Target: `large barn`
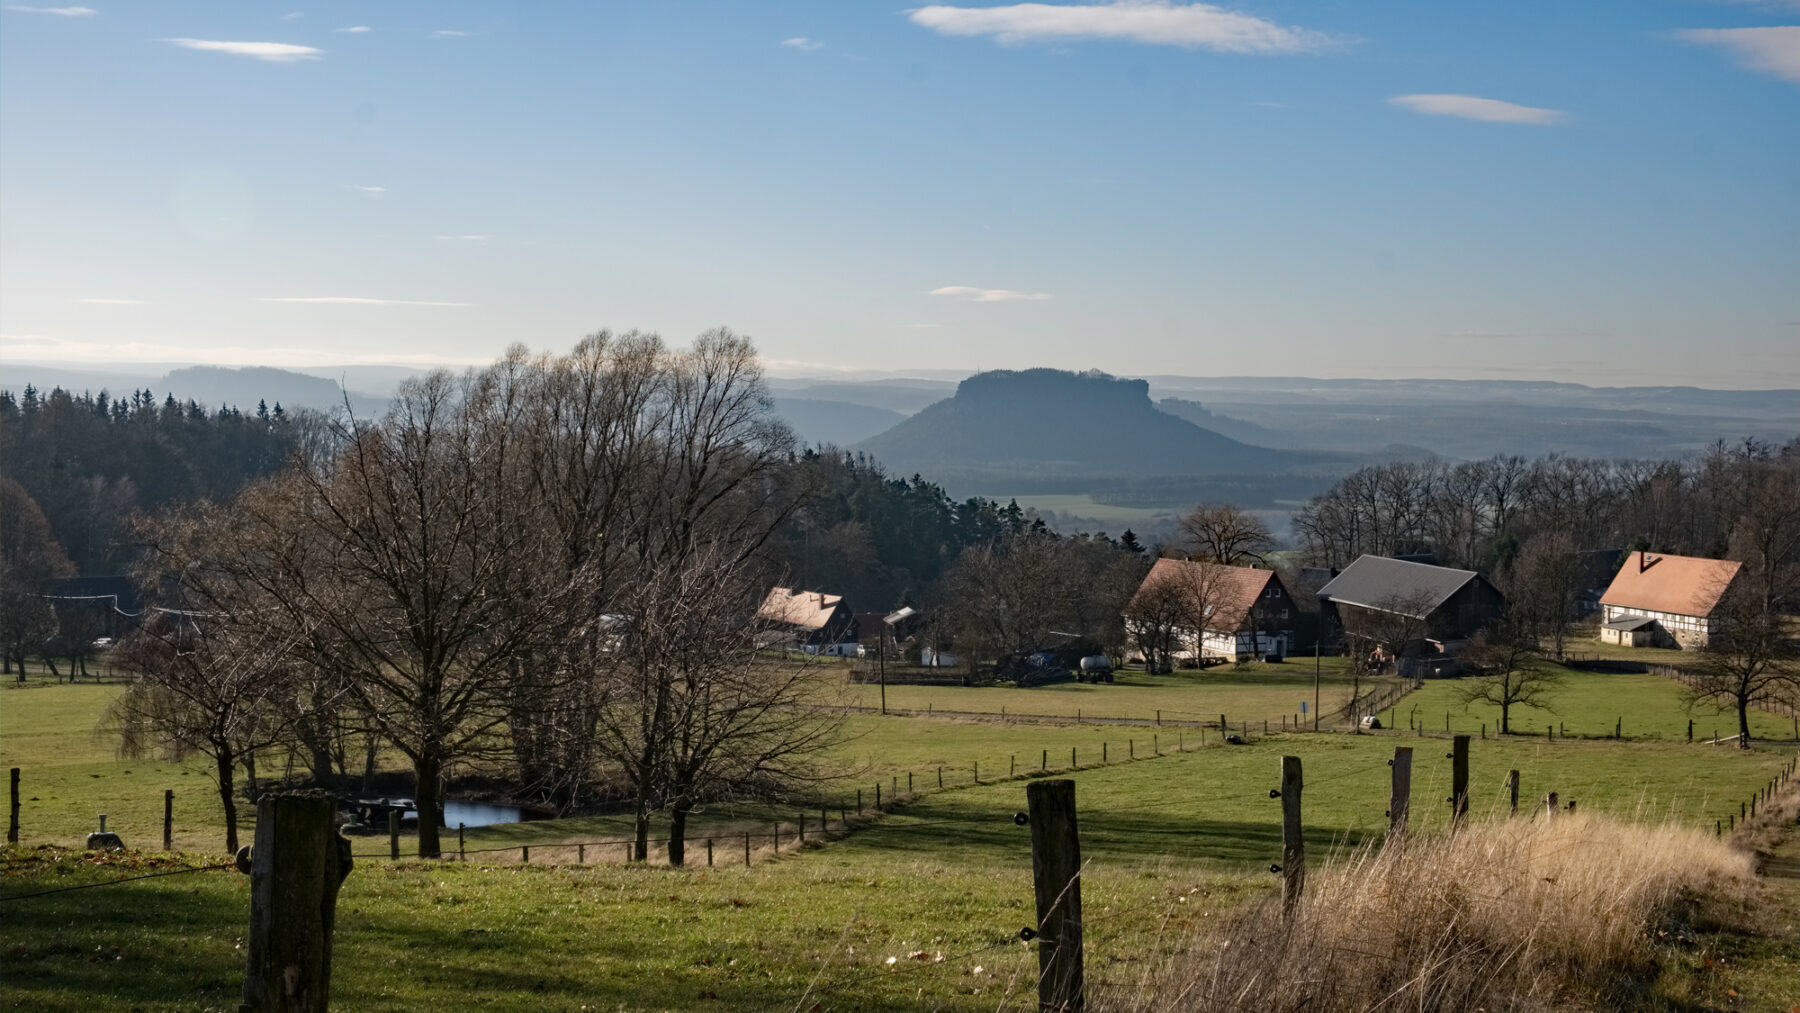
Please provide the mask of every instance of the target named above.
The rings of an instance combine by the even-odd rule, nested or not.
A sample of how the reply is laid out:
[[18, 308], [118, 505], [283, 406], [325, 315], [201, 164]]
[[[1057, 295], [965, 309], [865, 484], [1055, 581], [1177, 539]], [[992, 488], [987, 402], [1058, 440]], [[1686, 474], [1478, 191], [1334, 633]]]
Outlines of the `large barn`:
[[[1479, 629], [1501, 613], [1505, 606], [1504, 595], [1477, 572], [1364, 554], [1318, 591], [1322, 617], [1329, 635], [1381, 645], [1382, 653], [1420, 659], [1450, 659]], [[1452, 669], [1432, 663], [1424, 671], [1437, 672]]]

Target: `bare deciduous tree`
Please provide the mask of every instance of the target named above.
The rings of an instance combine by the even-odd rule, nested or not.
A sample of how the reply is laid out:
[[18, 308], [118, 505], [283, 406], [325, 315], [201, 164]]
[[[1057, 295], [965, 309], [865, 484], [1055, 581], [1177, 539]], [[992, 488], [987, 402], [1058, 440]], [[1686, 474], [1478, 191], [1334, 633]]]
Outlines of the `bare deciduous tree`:
[[1179, 520], [1178, 527], [1190, 550], [1190, 557], [1197, 560], [1235, 566], [1266, 562], [1266, 555], [1276, 547], [1276, 542], [1267, 525], [1253, 513], [1228, 503], [1209, 502], [1200, 504]]
[[1464, 650], [1460, 660], [1475, 671], [1459, 684], [1457, 692], [1463, 703], [1485, 702], [1501, 708], [1500, 733], [1510, 734], [1510, 714], [1513, 707], [1520, 706], [1548, 709], [1549, 698], [1564, 682], [1558, 670], [1542, 664], [1538, 638], [1529, 621], [1508, 614], [1478, 633]]
[[1760, 460], [1742, 476], [1744, 508], [1732, 531], [1731, 549], [1742, 565], [1728, 587], [1722, 588], [1714, 614], [1721, 624], [1702, 651], [1703, 667], [1690, 693], [1734, 710], [1738, 718], [1740, 748], [1748, 748], [1751, 733], [1747, 714], [1751, 707], [1773, 702], [1800, 703], [1800, 651], [1789, 614], [1800, 600], [1800, 460]]
[[811, 761], [838, 741], [841, 719], [816, 705], [824, 700], [815, 668], [805, 661], [759, 659], [756, 650], [769, 625], [757, 618], [756, 607], [767, 588], [757, 569], [718, 544], [666, 562], [640, 580], [621, 603], [624, 611], [616, 645], [607, 655], [609, 697], [600, 711], [596, 742], [601, 753], [621, 770], [633, 794], [637, 860], [646, 859], [651, 813], [664, 807], [670, 812], [669, 862], [684, 864], [687, 817], [701, 805], [727, 798], [780, 798], [820, 778]]
[[178, 760], [195, 753], [210, 758], [224, 816], [227, 852], [238, 849], [237, 767], [248, 762], [255, 751], [280, 743], [286, 734], [282, 697], [292, 690], [287, 677], [289, 644], [250, 632], [246, 625], [208, 621], [207, 617], [157, 610], [149, 622], [114, 648], [114, 664], [136, 676], [110, 709], [109, 720], [119, 733], [120, 753], [139, 757], [159, 747]]

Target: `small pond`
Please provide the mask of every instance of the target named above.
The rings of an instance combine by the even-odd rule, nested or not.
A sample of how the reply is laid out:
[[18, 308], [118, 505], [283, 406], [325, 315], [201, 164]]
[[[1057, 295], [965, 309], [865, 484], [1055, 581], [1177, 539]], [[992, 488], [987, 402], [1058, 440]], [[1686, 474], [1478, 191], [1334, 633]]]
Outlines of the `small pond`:
[[[471, 827], [515, 823], [527, 818], [519, 806], [462, 801], [446, 801], [445, 806], [445, 816], [444, 825], [452, 829], [461, 824]], [[417, 811], [409, 811], [403, 814], [403, 819], [417, 819]]]

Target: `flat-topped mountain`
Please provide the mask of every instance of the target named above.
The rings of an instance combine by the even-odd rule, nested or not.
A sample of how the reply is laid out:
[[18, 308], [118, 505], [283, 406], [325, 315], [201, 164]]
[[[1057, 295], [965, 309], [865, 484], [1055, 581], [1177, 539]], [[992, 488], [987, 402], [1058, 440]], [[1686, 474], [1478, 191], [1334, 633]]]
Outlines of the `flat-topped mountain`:
[[895, 426], [857, 445], [896, 474], [920, 473], [936, 477], [1152, 476], [1268, 473], [1307, 462], [1299, 456], [1244, 444], [1157, 409], [1149, 398], [1147, 381], [1121, 379], [1096, 371], [1082, 373], [1041, 369], [987, 371], [964, 380], [951, 398], [932, 404]]

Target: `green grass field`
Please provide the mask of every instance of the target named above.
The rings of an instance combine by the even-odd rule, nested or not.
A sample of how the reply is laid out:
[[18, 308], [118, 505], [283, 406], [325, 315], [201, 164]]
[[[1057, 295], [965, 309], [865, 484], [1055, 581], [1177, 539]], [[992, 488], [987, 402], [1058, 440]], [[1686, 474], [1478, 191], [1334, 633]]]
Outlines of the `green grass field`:
[[[1118, 671], [1112, 684], [1057, 683], [1034, 688], [889, 685], [886, 692], [889, 709], [1019, 715], [1046, 715], [1071, 719], [1154, 721], [1159, 710], [1164, 721], [1216, 722], [1222, 713], [1234, 725], [1241, 721], [1280, 723], [1281, 718], [1299, 714], [1303, 703], [1311, 709], [1314, 699], [1314, 660], [1297, 658], [1277, 664], [1253, 663], [1155, 675], [1136, 670]], [[1345, 658], [1320, 659], [1320, 703], [1328, 716], [1342, 705], [1351, 683], [1344, 673]], [[879, 704], [880, 686], [858, 683], [843, 688], [844, 703], [872, 708]], [[1392, 684], [1392, 678], [1364, 679], [1364, 686]]]
[[[1031, 918], [1029, 835], [1010, 818], [1025, 806], [1026, 772], [1005, 778], [1009, 757], [1034, 768], [1048, 749], [1055, 774], [1077, 749], [1089, 974], [1094, 984], [1129, 986], [1194, 931], [1274, 885], [1266, 866], [1280, 857], [1279, 803], [1268, 798], [1282, 754], [1302, 757], [1306, 835], [1316, 854], [1382, 829], [1390, 758], [1396, 745], [1414, 748], [1414, 825], [1441, 828], [1448, 820], [1449, 740], [1405, 733], [1252, 736], [1249, 746], [1223, 746], [1214, 731], [1200, 747], [1185, 729], [856, 716], [832, 762], [847, 774], [827, 790], [840, 803], [911, 774], [922, 794], [831, 839], [795, 850], [791, 827], [799, 806], [719, 807], [699, 817], [695, 839], [721, 838], [713, 869], [697, 845], [689, 869], [624, 865], [608, 849], [578, 867], [560, 842], [618, 836], [626, 822], [611, 816], [471, 830], [469, 847], [534, 846], [530, 866], [514, 850], [465, 863], [387, 862], [385, 839], [358, 841], [359, 865], [340, 894], [333, 996], [343, 1009], [742, 1009], [985, 1010], [1027, 1007], [1036, 957], [1015, 935]], [[24, 1009], [233, 1009], [240, 984], [248, 884], [234, 871], [211, 871], [29, 899], [20, 894], [141, 871], [42, 851], [36, 845], [72, 846], [103, 809], [131, 845], [160, 843], [161, 789], [177, 787], [179, 841], [215, 861], [217, 806], [204, 771], [182, 765], [119, 761], [91, 730], [115, 687], [77, 685], [0, 690], [0, 764], [25, 768], [24, 848], [6, 851], [0, 929], [7, 1006]], [[1472, 743], [1471, 794], [1477, 814], [1502, 811], [1506, 771], [1520, 769], [1525, 809], [1550, 789], [1588, 809], [1708, 826], [1761, 786], [1792, 749], [1770, 746], [1744, 751], [1663, 739], [1634, 741], [1510, 739]], [[791, 829], [780, 857], [761, 839], [745, 869], [740, 833], [785, 817]], [[1614, 705], [1618, 685], [1584, 675], [1568, 707]], [[1639, 687], [1645, 724], [1669, 705], [1661, 682]], [[1180, 686], [1117, 686], [1115, 692], [1177, 693]], [[950, 790], [929, 792], [942, 765]], [[1140, 760], [1120, 763], [1133, 741]], [[1151, 757], [1152, 734], [1167, 755]], [[1269, 693], [1291, 692], [1278, 677]]]

